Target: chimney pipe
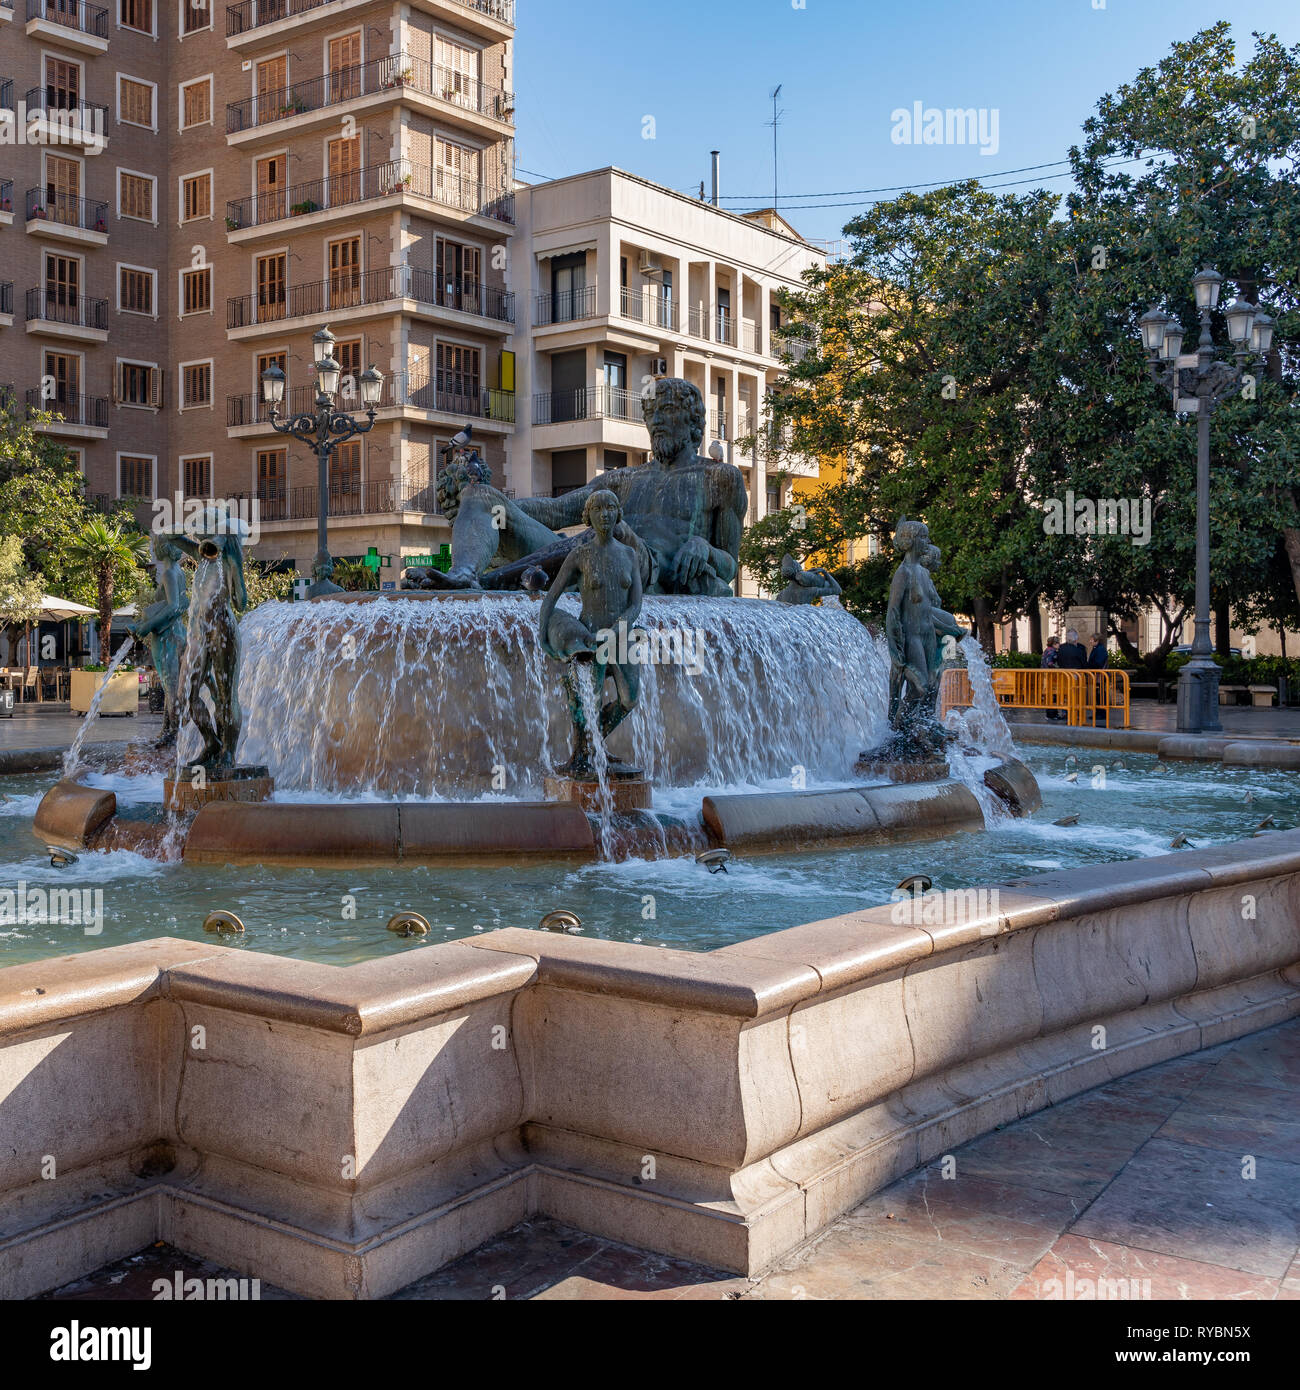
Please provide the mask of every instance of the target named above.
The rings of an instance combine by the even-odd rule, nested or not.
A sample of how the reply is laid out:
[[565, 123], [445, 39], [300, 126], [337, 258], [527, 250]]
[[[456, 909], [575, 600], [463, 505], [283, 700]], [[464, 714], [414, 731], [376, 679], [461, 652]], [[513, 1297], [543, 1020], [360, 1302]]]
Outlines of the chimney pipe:
[[711, 153], [712, 159], [712, 205], [717, 208], [720, 204], [720, 151], [714, 149]]

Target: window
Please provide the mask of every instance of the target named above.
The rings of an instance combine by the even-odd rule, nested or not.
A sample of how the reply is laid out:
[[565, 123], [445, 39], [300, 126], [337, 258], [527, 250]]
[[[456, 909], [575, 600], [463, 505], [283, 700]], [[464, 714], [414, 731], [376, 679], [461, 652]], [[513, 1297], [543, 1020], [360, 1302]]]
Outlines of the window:
[[181, 34], [186, 35], [213, 27], [212, 11], [209, 0], [181, 0]]
[[208, 76], [196, 81], [181, 85], [180, 91], [181, 129], [212, 122], [212, 77]]
[[135, 174], [119, 169], [118, 173], [119, 217], [155, 222], [154, 201], [155, 179], [151, 176]]
[[357, 201], [361, 195], [360, 171], [361, 165], [361, 142], [359, 136], [328, 141], [329, 205], [334, 206]]
[[451, 199], [454, 205], [460, 205], [463, 192], [466, 206], [476, 211], [477, 191], [480, 175], [480, 153], [477, 149], [436, 137], [436, 156], [435, 185], [438, 191]]
[[258, 257], [256, 265], [257, 275], [257, 322], [264, 322], [285, 318], [286, 306], [286, 253], [277, 253], [272, 255]]
[[350, 505], [354, 511], [359, 506], [361, 479], [361, 441], [352, 440], [338, 446], [330, 456], [329, 485], [331, 510], [337, 512], [346, 511]]
[[181, 177], [181, 222], [212, 217], [212, 203], [211, 194], [212, 176], [210, 172]]
[[259, 450], [256, 456], [256, 494], [260, 504], [261, 515], [264, 520], [279, 520], [284, 518], [286, 512], [287, 480], [287, 453], [285, 449]]
[[187, 498], [198, 497], [205, 498], [209, 496], [211, 491], [211, 455], [198, 456], [181, 458], [181, 471], [184, 493]]
[[436, 267], [438, 303], [446, 307], [474, 313], [482, 312], [480, 296], [481, 252], [479, 248], [439, 238], [436, 244]]
[[436, 39], [436, 60], [439, 70], [435, 76], [435, 92], [445, 100], [473, 109], [477, 99], [477, 82], [479, 66], [478, 51], [450, 41], [438, 35]]
[[118, 311], [155, 315], [155, 271], [119, 264]]
[[51, 220], [64, 225], [80, 226], [82, 222], [81, 191], [81, 166], [77, 160], [47, 153], [45, 157], [45, 191], [47, 215]]
[[453, 403], [446, 407], [452, 409], [470, 409], [469, 403], [473, 401], [473, 413], [477, 413], [480, 396], [480, 353], [478, 349], [452, 344], [438, 343], [437, 348], [437, 389], [440, 398], [444, 395], [458, 397], [464, 402], [464, 406]]
[[210, 265], [182, 272], [182, 315], [211, 311], [212, 306], [212, 283], [211, 278], [212, 268]]
[[154, 457], [127, 455], [118, 455], [118, 497], [129, 497], [152, 498], [154, 494]]
[[186, 409], [212, 405], [212, 361], [182, 364], [182, 409]]
[[81, 323], [81, 304], [79, 293], [81, 278], [81, 264], [80, 259], [47, 252], [45, 259], [45, 298], [43, 317], [48, 321], [77, 324]]
[[119, 23], [121, 27], [133, 29], [152, 35], [154, 30], [153, 0], [119, 0]]
[[340, 397], [351, 405], [359, 400], [359, 377], [362, 370], [362, 358], [363, 340], [359, 338], [335, 343], [334, 356], [341, 368], [340, 387]]
[[70, 110], [79, 107], [82, 69], [81, 64], [45, 55], [45, 97], [47, 108]]
[[256, 211], [254, 221], [260, 223], [280, 219], [286, 215], [285, 194], [287, 155], [281, 154], [257, 160], [255, 166], [256, 190]]
[[361, 246], [360, 237], [351, 237], [337, 241], [330, 242], [328, 246], [329, 276], [329, 302], [332, 309], [354, 307], [361, 304]]
[[118, 121], [148, 128], [155, 127], [154, 109], [155, 85], [138, 81], [118, 74]]
[[330, 99], [333, 104], [362, 95], [361, 86], [362, 37], [359, 30], [346, 35], [330, 39], [328, 47], [328, 70], [330, 78]]
[[162, 373], [155, 365], [118, 360], [116, 374], [116, 403], [120, 405], [159, 408], [162, 403]]

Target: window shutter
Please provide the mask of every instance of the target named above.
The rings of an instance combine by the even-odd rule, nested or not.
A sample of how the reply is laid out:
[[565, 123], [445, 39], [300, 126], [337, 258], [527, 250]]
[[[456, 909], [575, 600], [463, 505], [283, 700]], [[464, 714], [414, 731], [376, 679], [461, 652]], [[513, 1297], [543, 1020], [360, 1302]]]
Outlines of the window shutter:
[[162, 368], [153, 368], [151, 372], [151, 406], [161, 409], [164, 403], [164, 373]]

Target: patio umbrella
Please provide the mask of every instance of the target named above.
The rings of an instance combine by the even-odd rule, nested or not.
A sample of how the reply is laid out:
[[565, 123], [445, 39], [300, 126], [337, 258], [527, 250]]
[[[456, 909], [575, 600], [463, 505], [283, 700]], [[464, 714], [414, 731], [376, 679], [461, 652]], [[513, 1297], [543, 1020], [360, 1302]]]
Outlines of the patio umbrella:
[[98, 610], [63, 598], [46, 594], [42, 596], [41, 612], [39, 616], [41, 621], [61, 621], [82, 616], [94, 616]]

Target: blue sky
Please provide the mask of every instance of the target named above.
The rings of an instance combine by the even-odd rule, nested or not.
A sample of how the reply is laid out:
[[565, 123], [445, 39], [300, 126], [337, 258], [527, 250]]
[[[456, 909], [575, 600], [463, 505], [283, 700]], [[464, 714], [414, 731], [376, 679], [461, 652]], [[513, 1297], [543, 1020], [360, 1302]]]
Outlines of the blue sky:
[[[832, 239], [868, 196], [790, 198], [993, 174], [1063, 159], [1098, 98], [1164, 56], [1173, 42], [1228, 17], [1241, 51], [1248, 51], [1253, 29], [1276, 33], [1286, 44], [1300, 43], [1300, 3], [1287, 0], [1103, 0], [1001, 0], [655, 0], [643, 5], [572, 0], [519, 0], [515, 74], [520, 174], [551, 178], [612, 164], [687, 192], [710, 178], [710, 149], [721, 149], [724, 206], [737, 211], [770, 204], [773, 176], [770, 90], [783, 83], [779, 170], [783, 211], [806, 236]], [[997, 153], [982, 154], [978, 144], [898, 144], [891, 139], [891, 112], [920, 102], [926, 107], [997, 110]], [[1060, 192], [1070, 185], [1047, 170], [1026, 176]], [[645, 139], [646, 117], [654, 117], [653, 139]], [[838, 208], [799, 205], [847, 202]]]

